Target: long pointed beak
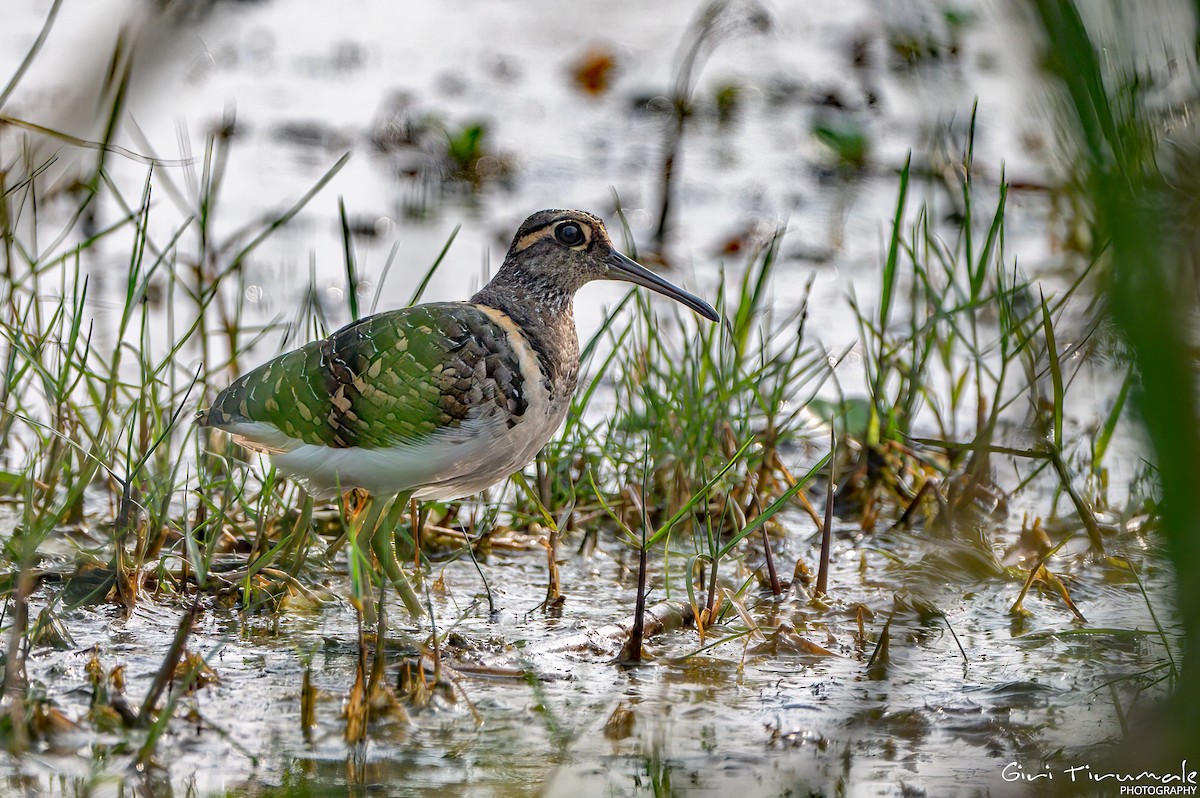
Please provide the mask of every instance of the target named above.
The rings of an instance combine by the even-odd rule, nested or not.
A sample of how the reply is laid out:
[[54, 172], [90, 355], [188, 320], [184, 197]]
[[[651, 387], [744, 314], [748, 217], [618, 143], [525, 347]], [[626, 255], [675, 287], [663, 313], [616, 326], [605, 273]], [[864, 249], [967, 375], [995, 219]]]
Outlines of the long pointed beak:
[[702, 299], [676, 286], [614, 249], [604, 261], [610, 270], [606, 276], [610, 279], [626, 281], [642, 286], [682, 303], [711, 321], [719, 321], [720, 317], [714, 308]]

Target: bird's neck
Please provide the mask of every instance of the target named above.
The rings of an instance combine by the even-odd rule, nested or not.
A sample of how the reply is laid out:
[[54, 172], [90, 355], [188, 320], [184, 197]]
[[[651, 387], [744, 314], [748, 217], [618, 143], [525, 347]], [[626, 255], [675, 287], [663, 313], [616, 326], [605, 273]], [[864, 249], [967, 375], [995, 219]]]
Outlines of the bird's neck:
[[490, 282], [473, 297], [472, 301], [501, 310], [519, 323], [535, 324], [540, 320], [547, 324], [566, 322], [573, 325], [573, 299], [574, 291], [550, 281], [543, 276], [514, 266], [506, 262]]
[[530, 273], [513, 269], [506, 264], [485, 287], [472, 298], [472, 302], [497, 309], [511, 318], [537, 353], [540, 367], [556, 394], [565, 391], [568, 396], [573, 392], [579, 365], [579, 345], [573, 317], [573, 291], [552, 284]]

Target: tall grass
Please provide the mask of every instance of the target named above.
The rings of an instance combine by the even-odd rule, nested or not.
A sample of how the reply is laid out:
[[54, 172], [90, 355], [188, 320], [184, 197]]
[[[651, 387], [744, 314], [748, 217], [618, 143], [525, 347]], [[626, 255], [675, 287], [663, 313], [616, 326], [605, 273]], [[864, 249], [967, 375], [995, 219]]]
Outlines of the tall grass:
[[[909, 164], [901, 170], [892, 232], [874, 309], [852, 296], [861, 335], [869, 400], [866, 428], [855, 431], [862, 447], [876, 458], [851, 470], [846, 486], [864, 503], [863, 524], [869, 527], [877, 500], [889, 500], [909, 507], [938, 499], [939, 518], [960, 529], [973, 526], [980, 510], [1001, 507], [1007, 487], [996, 480], [994, 458], [1017, 459], [1026, 484], [1050, 466], [1096, 553], [1105, 549], [1093, 511], [1094, 497], [1080, 495], [1086, 484], [1067, 464], [1070, 457], [1086, 463], [1105, 448], [1088, 449], [1064, 440], [1063, 418], [1067, 403], [1064, 361], [1069, 353], [1058, 350], [1055, 335], [1088, 270], [1060, 295], [1045, 299], [1040, 288], [1005, 255], [1004, 240], [1008, 188], [1002, 171], [989, 208], [983, 205], [987, 195], [974, 187], [974, 113], [961, 159], [961, 182], [949, 199], [963, 214], [957, 237], [948, 241], [930, 221], [936, 209], [922, 203], [912, 217], [906, 216], [910, 178]], [[1118, 405], [1110, 419], [1109, 435], [1121, 410]]]
[[[1169, 714], [1179, 734], [1161, 733], [1157, 739], [1166, 743], [1153, 752], [1165, 761], [1186, 753], [1200, 736], [1200, 501], [1194, 486], [1200, 470], [1200, 424], [1195, 401], [1197, 387], [1194, 348], [1195, 293], [1182, 287], [1192, 285], [1195, 252], [1196, 132], [1194, 123], [1178, 118], [1173, 109], [1156, 106], [1150, 91], [1169, 71], [1165, 63], [1157, 76], [1146, 63], [1139, 63], [1126, 42], [1100, 46], [1106, 9], [1086, 9], [1078, 4], [1034, 0], [1030, 6], [1042, 35], [1050, 79], [1061, 116], [1064, 138], [1075, 154], [1071, 162], [1074, 193], [1086, 210], [1095, 256], [1103, 261], [1107, 309], [1134, 354], [1132, 400], [1153, 446], [1163, 500], [1163, 526], [1178, 581], [1177, 605], [1183, 620], [1187, 647]], [[1195, 43], [1199, 34], [1196, 6], [1178, 2], [1163, 11], [1180, 28], [1180, 40]], [[1195, 54], [1183, 56], [1183, 75], [1192, 74], [1191, 97], [1195, 99]], [[1165, 122], [1178, 128], [1173, 140], [1162, 136]], [[1176, 58], [1175, 53], [1163, 52], [1163, 60]], [[1089, 10], [1092, 26], [1084, 23]]]
[[[296, 490], [270, 472], [244, 467], [242, 452], [221, 436], [194, 438], [185, 412], [236, 372], [263, 329], [248, 337], [240, 308], [221, 292], [223, 284], [238, 289], [247, 255], [298, 211], [329, 177], [236, 245], [214, 243], [209, 232], [223, 157], [214, 138], [195, 183], [197, 212], [157, 247], [149, 234], [155, 171], [149, 172], [141, 195], [121, 221], [47, 264], [11, 257], [2, 331], [8, 344], [4, 430], [11, 440], [6, 480], [26, 496], [31, 557], [51, 530], [85, 518], [85, 501], [111, 508], [115, 535], [91, 555], [107, 550], [109, 581], [87, 595], [97, 601], [112, 587], [130, 605], [149, 565], [178, 586], [190, 580], [209, 585], [223, 532], [244, 536], [251, 564], [230, 569], [250, 600], [256, 579], [291, 574], [317, 543]], [[780, 235], [749, 259], [717, 301], [730, 321], [681, 337], [670, 331], [693, 328], [673, 307], [665, 320], [642, 293], [631, 293], [582, 349], [586, 376], [562, 434], [539, 455], [527, 489], [511, 494], [511, 526], [547, 525], [565, 534], [611, 514], [629, 529], [649, 523], [652, 543], [678, 525], [713, 569], [731, 550], [721, 537], [740, 539], [784, 496], [822, 525], [791, 470], [799, 451], [818, 446], [799, 422], [816, 410], [830, 421], [848, 416], [855, 403], [817, 401], [831, 390], [831, 353], [807, 335], [805, 307], [778, 319], [768, 297], [779, 264]], [[1073, 290], [1050, 300], [1034, 300], [1029, 281], [1010, 268], [1003, 250], [1005, 191], [1002, 183], [978, 241], [972, 219], [980, 203], [971, 178], [972, 148], [967, 140], [960, 201], [967, 210], [959, 239], [947, 244], [932, 227], [926, 209], [908, 218], [909, 171], [902, 172], [880, 293], [869, 308], [853, 297], [865, 360], [868, 418], [865, 428], [848, 427], [840, 500], [859, 503], [868, 528], [881, 501], [909, 514], [919, 500], [953, 510], [998, 500], [989, 459], [997, 453], [1030, 459], [1036, 471], [1052, 463], [1097, 549], [1102, 546], [1063, 453], [1062, 425], [1065, 385], [1053, 330]], [[130, 255], [115, 340], [98, 350], [91, 325], [84, 262], [92, 245], [125, 234]], [[1050, 376], [1046, 441], [1031, 448], [996, 440], [1001, 414]], [[313, 303], [284, 330], [287, 346], [325, 330], [319, 303]], [[201, 250], [191, 270], [177, 268], [184, 234], [196, 235]], [[24, 195], [9, 194], [9, 218], [36, 202], [36, 185], [26, 181]], [[613, 395], [616, 413], [597, 414], [588, 408], [602, 391]], [[344, 228], [347, 281], [359, 280], [348, 230]], [[762, 550], [775, 592], [780, 588], [767, 537]], [[199, 367], [183, 355], [198, 352], [217, 362]]]

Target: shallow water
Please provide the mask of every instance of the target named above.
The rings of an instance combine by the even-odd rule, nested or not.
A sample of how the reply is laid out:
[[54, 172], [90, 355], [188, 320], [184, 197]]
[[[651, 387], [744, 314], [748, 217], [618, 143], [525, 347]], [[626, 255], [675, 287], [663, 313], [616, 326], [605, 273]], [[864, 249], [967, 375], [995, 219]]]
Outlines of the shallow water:
[[[431, 593], [439, 630], [453, 630], [445, 656], [514, 671], [508, 676], [456, 675], [453, 696], [442, 695], [428, 708], [373, 724], [367, 745], [351, 751], [343, 741], [341, 709], [358, 662], [356, 614], [341, 600], [273, 615], [241, 615], [205, 599], [188, 648], [204, 655], [220, 680], [185, 699], [148, 772], [132, 772], [118, 734], [56, 737], [52, 746], [4, 764], [10, 784], [25, 783], [35, 793], [89, 789], [108, 795], [122, 783], [203, 795], [284, 785], [356, 785], [367, 793], [496, 795], [651, 794], [655, 778], [685, 793], [822, 794], [892, 794], [908, 785], [931, 794], [1023, 795], [1025, 786], [1004, 781], [1004, 767], [1028, 770], [1096, 763], [1097, 745], [1119, 738], [1118, 714], [1106, 684], [1114, 679], [1124, 709], [1153, 696], [1134, 675], [1164, 662], [1164, 651], [1136, 584], [1105, 579], [1106, 565], [1076, 562], [1065, 574], [1088, 625], [1075, 624], [1059, 599], [1035, 591], [1026, 601], [1032, 616], [1020, 623], [1007, 613], [1020, 587], [1020, 576], [977, 577], [935, 559], [950, 545], [908, 534], [863, 534], [841, 526], [826, 607], [794, 593], [777, 602], [753, 588], [744, 599], [761, 632], [702, 650], [694, 629], [684, 629], [647, 642], [652, 661], [632, 670], [613, 663], [620, 641], [563, 650], [564, 643], [633, 613], [636, 557], [629, 547], [610, 541], [591, 557], [565, 555], [561, 575], [567, 600], [558, 614], [536, 608], [546, 593], [543, 552], [495, 553], [484, 567], [498, 611], [489, 617], [478, 574], [466, 559], [433, 568], [446, 591]], [[140, 702], [182, 615], [182, 607], [146, 598], [127, 619], [115, 608], [88, 608], [67, 616], [75, 647], [31, 652], [28, 673], [70, 718], [84, 717], [90, 694], [84, 669], [94, 647], [106, 668], [124, 662], [130, 699]], [[389, 679], [424, 635], [404, 621], [402, 605], [390, 600]], [[817, 543], [804, 540], [807, 522], [792, 517], [788, 524], [792, 544], [775, 541], [783, 569], [798, 555], [813, 564]], [[305, 661], [311, 661], [318, 696], [316, 729], [307, 739], [300, 726], [300, 690]], [[1160, 601], [1171, 593], [1170, 574], [1154, 554], [1138, 553], [1148, 594]], [[892, 608], [889, 663], [881, 674], [867, 665]], [[605, 734], [605, 725], [619, 706], [633, 713], [625, 735]], [[736, 615], [709, 631], [709, 643], [745, 628]], [[665, 599], [662, 561], [651, 564], [652, 601]], [[733, 590], [747, 577], [728, 561], [725, 584]], [[858, 606], [866, 608], [866, 640], [856, 639]], [[946, 618], [910, 609], [923, 600]], [[672, 599], [685, 599], [675, 572]], [[345, 575], [330, 577], [335, 594]]]

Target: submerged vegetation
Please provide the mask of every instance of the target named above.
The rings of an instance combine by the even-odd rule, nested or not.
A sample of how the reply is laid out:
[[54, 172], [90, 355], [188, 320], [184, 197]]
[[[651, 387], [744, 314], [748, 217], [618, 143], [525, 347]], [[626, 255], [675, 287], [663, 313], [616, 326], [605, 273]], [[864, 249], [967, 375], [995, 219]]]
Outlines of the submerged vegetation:
[[[101, 140], [74, 193], [54, 195], [27, 128], [0, 149], [0, 353], [0, 490], [3, 494], [3, 743], [14, 757], [82, 734], [98, 769], [111, 757], [144, 773], [168, 768], [171, 733], [194, 723], [256, 763], [268, 753], [199, 709], [198, 694], [219, 689], [224, 663], [189, 642], [209, 614], [244, 638], [352, 595], [357, 633], [331, 644], [352, 661], [341, 714], [321, 704], [310, 650], [286, 652], [304, 679], [294, 698], [297, 734], [308, 742], [334, 726], [347, 743], [345, 778], [367, 785], [372, 766], [354, 746], [416, 722], [410, 716], [444, 707], [484, 723], [471, 675], [527, 682], [550, 749], [560, 754], [584, 734], [552, 696], [539, 658], [573, 653], [626, 667], [646, 659], [717, 682], [760, 661], [798, 670], [837, 658], [865, 685], [912, 673], [939, 634], [949, 658], [1005, 681], [995, 687], [1036, 704], [1038, 668], [1070, 668], [1110, 642], [1121, 653], [1098, 698], [1120, 723], [1167, 694], [1191, 695], [1192, 648], [1181, 662], [1180, 635], [1145, 575], [1161, 572], [1160, 523], [1171, 549], [1189, 641], [1194, 641], [1196, 506], [1187, 487], [1196, 467], [1194, 376], [1182, 306], [1172, 299], [1170, 254], [1157, 242], [1185, 228], [1152, 213], [1169, 182], [1149, 169], [1154, 137], [1134, 122], [1139, 109], [1104, 105], [1104, 86], [1076, 82], [1099, 69], [1081, 21], [1041, 3], [1037, 6], [1083, 132], [1079, 197], [1090, 204], [1095, 249], [1065, 282], [1031, 277], [1005, 248], [1009, 185], [981, 181], [974, 159], [974, 117], [952, 165], [952, 186], [901, 167], [877, 285], [855, 287], [842, 314], [857, 343], [831, 350], [809, 323], [810, 279], [796, 308], [778, 308], [771, 287], [784, 278], [785, 230], [723, 266], [715, 301], [728, 323], [696, 328], [681, 314], [632, 291], [583, 345], [583, 376], [566, 426], [531, 466], [488, 495], [458, 503], [390, 507], [383, 516], [396, 535], [427, 618], [410, 624], [354, 534], [364, 497], [351, 493], [324, 507], [222, 435], [195, 429], [191, 415], [241, 370], [362, 314], [360, 285], [367, 277], [356, 262], [354, 232], [342, 208], [346, 308], [332, 308], [314, 281], [294, 317], [265, 322], [247, 317], [245, 298], [258, 246], [297, 214], [345, 162], [282, 211], [227, 241], [213, 233], [230, 139], [215, 132], [197, 163], [148, 162], [139, 194], [129, 196], [110, 175], [109, 160], [129, 156]], [[76, 619], [117, 607], [124, 618], [146, 605], [170, 611], [175, 632], [152, 668], [127, 676], [120, 656], [98, 642], [87, 651], [85, 687], [30, 666], [39, 649], [72, 648]], [[624, 701], [604, 711], [603, 736], [616, 747], [642, 725], [638, 789], [669, 795], [685, 776], [648, 712]], [[561, 638], [541, 649], [470, 626], [495, 620], [505, 571], [535, 569], [546, 599], [533, 611]], [[986, 594], [1004, 605], [990, 620], [1025, 645], [1022, 676], [998, 675], [974, 650], [954, 611]], [[564, 581], [559, 569], [601, 558], [628, 575], [626, 596], [601, 595], [608, 622], [585, 640], [552, 624], [589, 600], [589, 584]], [[446, 132], [447, 180], [477, 185], [485, 176], [484, 125]], [[881, 703], [844, 717], [851, 730], [873, 724], [901, 741], [929, 733], [924, 716]], [[1014, 726], [980, 735], [1001, 754], [1070, 763], [1078, 751], [1038, 751], [1038, 730]], [[1138, 445], [1127, 406], [1136, 401], [1158, 458], [1112, 486], [1109, 463]], [[1091, 626], [1088, 607], [1116, 597], [1144, 602], [1144, 628]], [[684, 107], [692, 89], [691, 61], [682, 67], [666, 159], [683, 146]], [[189, 204], [188, 220], [164, 236], [155, 221], [157, 195], [167, 192]], [[865, 169], [867, 144], [827, 130], [815, 134], [855, 170]], [[763, 740], [772, 750], [801, 745], [803, 735], [778, 723]], [[304, 781], [287, 758], [275, 785], [302, 794]], [[407, 290], [416, 303], [444, 258], [445, 249]], [[673, 181], [666, 163], [657, 244], [662, 244]], [[120, 208], [118, 218], [95, 228], [88, 206]], [[73, 689], [86, 691], [86, 713], [64, 710]], [[78, 143], [37, 130], [64, 147]]]

